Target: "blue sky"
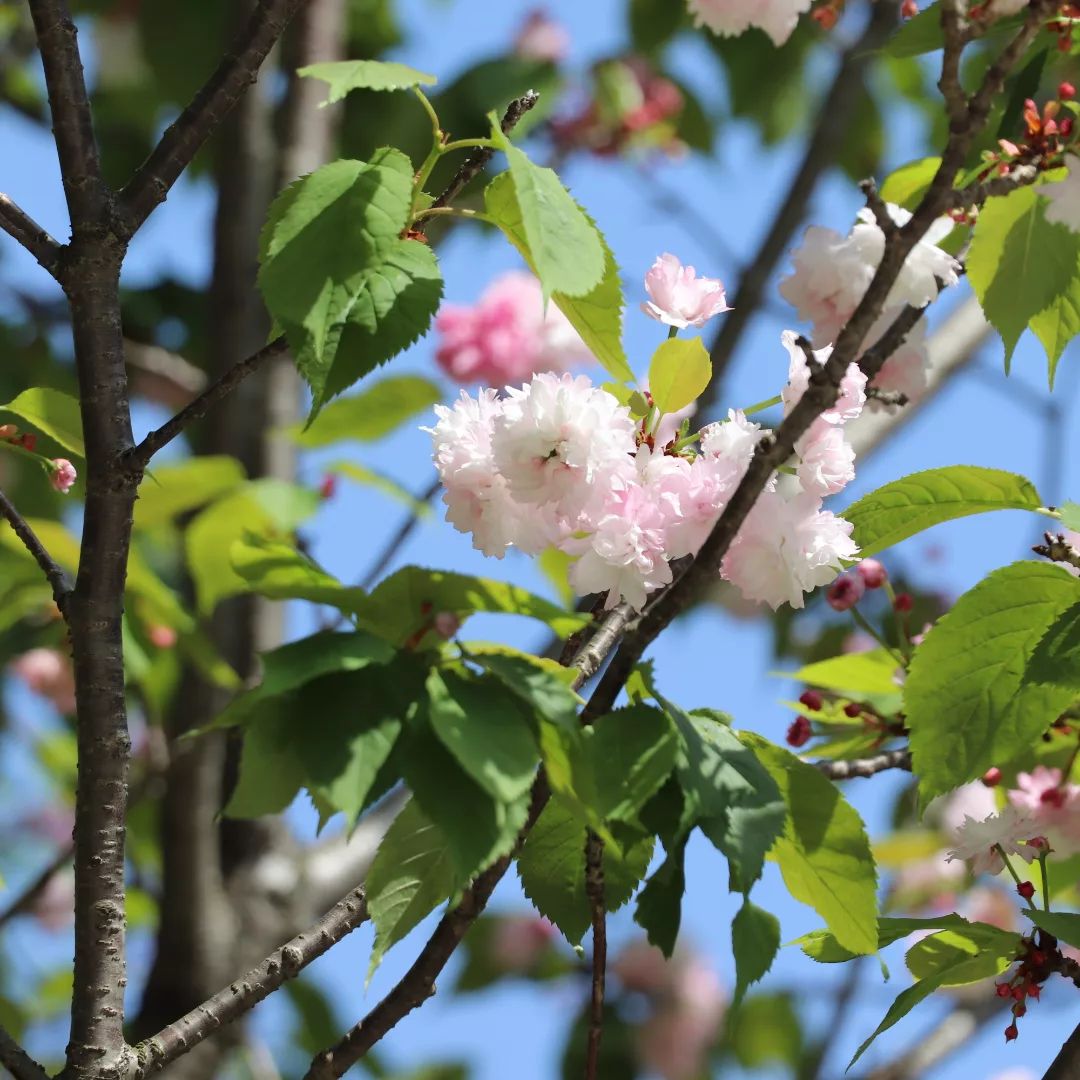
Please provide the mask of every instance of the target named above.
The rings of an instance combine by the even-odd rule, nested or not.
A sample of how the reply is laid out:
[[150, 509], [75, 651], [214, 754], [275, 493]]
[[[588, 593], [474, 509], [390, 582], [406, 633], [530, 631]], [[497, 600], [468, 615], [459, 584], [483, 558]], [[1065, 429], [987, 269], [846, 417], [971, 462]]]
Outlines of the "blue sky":
[[[637, 311], [641, 276], [658, 253], [668, 250], [735, 285], [729, 251], [742, 261], [752, 254], [797, 161], [800, 146], [763, 150], [749, 126], [731, 123], [724, 129], [721, 160], [694, 158], [655, 165], [655, 175], [723, 237], [727, 251], [712, 250], [708, 232], [689, 233], [657, 211], [638, 165], [574, 159], [564, 175], [578, 200], [596, 217], [624, 271], [630, 305], [626, 321], [628, 351], [639, 373], [660, 337], [658, 326]], [[1036, 342], [1022, 341], [1010, 380], [1002, 372], [1000, 342], [987, 346], [981, 363], [959, 378], [865, 466], [834, 510], [887, 480], [925, 468], [961, 463], [1007, 468], [1035, 480], [1047, 504], [1080, 497], [1080, 436], [1074, 424], [1059, 434], [1057, 470], [1047, 469], [1045, 361]], [[387, 1058], [404, 1066], [453, 1057], [473, 1062], [478, 1080], [551, 1080], [571, 1016], [579, 1006], [584, 987], [539, 990], [516, 985], [461, 1000], [438, 997], [400, 1025], [384, 1045]], [[710, 705], [731, 712], [737, 724], [781, 740], [789, 717], [779, 703], [790, 687], [773, 675], [769, 624], [704, 607], [672, 628], [653, 650], [661, 686], [685, 707]], [[395, 57], [435, 73], [445, 82], [478, 58], [502, 51], [531, 5], [517, 0], [498, 5], [480, 0], [403, 0], [401, 20], [411, 38]], [[956, 596], [993, 568], [1022, 557], [1040, 533], [1040, 521], [1016, 513], [952, 523], [901, 545], [885, 561], [910, 572], [924, 585]], [[127, 280], [132, 285], [168, 273], [196, 283], [206, 280], [212, 198], [206, 185], [183, 183], [132, 245]], [[960, 1059], [931, 1073], [935, 1080], [956, 1080], [1023, 1063], [1041, 1072], [1080, 1015], [1080, 1002], [1062, 986], [1048, 993], [1023, 1021], [1021, 1040], [1006, 1050], [996, 1021]], [[311, 530], [315, 556], [344, 579], [362, 578], [367, 565], [356, 553], [376, 550], [398, 524], [400, 509], [366, 490], [344, 485]], [[66, 236], [65, 217], [52, 142], [17, 117], [0, 109], [0, 186], [55, 234]], [[737, 904], [726, 893], [726, 870], [719, 855], [697, 842], [690, 849], [684, 931], [732, 984], [729, 926]], [[312, 967], [313, 976], [332, 988], [342, 1021], [352, 1022], [390, 987], [415, 955], [428, 922], [390, 954], [365, 994], [363, 980], [372, 936], [366, 927]], [[740, 349], [724, 408], [772, 396], [786, 375], [787, 358], [778, 340], [781, 329], [799, 326], [776, 301], [755, 320]], [[486, 560], [437, 515], [418, 528], [397, 560], [483, 573], [546, 591], [547, 585], [527, 559]], [[519, 263], [500, 240], [459, 229], [441, 252], [449, 300], [471, 302], [494, 275]], [[624, 0], [553, 0], [546, 7], [571, 30], [575, 66], [616, 51], [624, 44]], [[825, 1074], [832, 1080], [905, 983], [898, 957], [888, 986], [868, 971]], [[763, 987], [796, 989], [811, 1027], [825, 1023], [834, 973], [787, 948]], [[356, 456], [419, 491], [431, 476], [426, 436], [410, 427]], [[672, 50], [671, 67], [715, 110], [723, 108], [723, 86], [700, 41], [689, 39]], [[754, 897], [780, 917], [785, 942], [820, 924], [814, 913], [792, 902], [771, 868]], [[861, 203], [852, 184], [836, 178], [821, 186], [810, 220], [845, 231]], [[883, 831], [897, 780], [889, 776], [848, 785], [848, 793], [874, 833]], [[869, 1052], [867, 1068], [911, 1044], [941, 1015], [941, 1007], [925, 1006]], [[28, 257], [0, 238], [0, 280], [47, 289], [48, 281]], [[543, 640], [534, 626], [489, 617], [470, 624], [469, 637], [489, 636], [527, 647]], [[920, 154], [906, 113], [890, 118], [890, 165]], [[1062, 362], [1055, 399], [1065, 411], [1075, 403], [1077, 357], [1070, 351]], [[396, 362], [396, 368], [433, 374], [432, 345], [424, 341]], [[523, 910], [527, 904], [514, 881], [506, 880], [495, 898], [499, 909]], [[611, 920], [614, 946], [635, 934], [628, 909]], [[304, 463], [306, 478], [316, 481], [325, 462], [343, 456], [338, 448]], [[36, 951], [36, 936], [17, 934], [16, 953]], [[264, 1008], [260, 1025], [271, 1035], [281, 1013]], [[159, 418], [143, 408], [136, 421], [147, 428]], [[1043, 490], [1041, 484], [1057, 474], [1061, 489]], [[303, 612], [293, 620], [298, 633], [309, 624]]]

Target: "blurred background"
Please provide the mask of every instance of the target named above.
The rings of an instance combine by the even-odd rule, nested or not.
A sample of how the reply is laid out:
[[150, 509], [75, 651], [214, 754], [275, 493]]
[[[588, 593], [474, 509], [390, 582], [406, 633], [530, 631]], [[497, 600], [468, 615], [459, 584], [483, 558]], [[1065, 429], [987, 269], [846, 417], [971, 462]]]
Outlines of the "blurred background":
[[[717, 373], [698, 420], [773, 396], [787, 377], [781, 330], [804, 329], [776, 289], [806, 223], [847, 232], [863, 202], [855, 182], [933, 153], [943, 128], [931, 58], [898, 58], [880, 52], [897, 11], [875, 17], [854, 0], [831, 31], [808, 18], [779, 51], [758, 31], [730, 41], [695, 30], [677, 0], [550, 0], [541, 8], [516, 0], [309, 0], [238, 111], [138, 236], [127, 265], [124, 319], [138, 435], [161, 423], [215, 375], [262, 344], [269, 325], [254, 288], [258, 233], [269, 201], [285, 182], [337, 156], [362, 158], [387, 143], [422, 155], [429, 122], [411, 95], [352, 94], [344, 104], [319, 110], [325, 88], [293, 75], [298, 65], [345, 57], [394, 58], [439, 76], [432, 100], [454, 137], [483, 134], [485, 113], [532, 87], [543, 95], [522, 135], [535, 159], [552, 164], [604, 232], [624, 275], [627, 353], [640, 376], [663, 330], [640, 312], [643, 274], [662, 251], [724, 281], [734, 310], [704, 330]], [[311, 555], [344, 581], [368, 582], [408, 562], [484, 574], [565, 599], [564, 568], [512, 555], [496, 564], [443, 521], [424, 425], [459, 386], [436, 362], [437, 330], [353, 392], [392, 376], [416, 376], [416, 407], [357, 436], [302, 440], [289, 430], [306, 403], [287, 364], [253, 380], [158, 462], [164, 472], [200, 456], [212, 462], [181, 474], [199, 495], [171, 508], [148, 494], [137, 536], [143, 576], [129, 606], [129, 670], [136, 755], [130, 860], [132, 1038], [148, 1035], [225, 984], [359, 881], [394, 807], [376, 808], [349, 839], [333, 821], [317, 836], [317, 815], [303, 796], [278, 817], [239, 822], [220, 818], [239, 748], [224, 738], [176, 744], [176, 736], [209, 720], [230, 695], [221, 660], [247, 678], [257, 651], [325, 625], [326, 612], [258, 601], [206, 576], [225, 562], [239, 523], [299, 534]], [[626, 908], [611, 918], [613, 986], [605, 1078], [838, 1077], [908, 979], [897, 948], [888, 983], [874, 960], [832, 969], [788, 947], [736, 1015], [730, 1013], [732, 899], [721, 857], [692, 841], [680, 951], [672, 965], [658, 965]], [[0, 1019], [46, 1064], [62, 1061], [70, 987], [70, 841], [74, 740], [62, 634], [39, 584], [18, 555], [0, 547], [0, 873]], [[857, 478], [832, 508], [911, 471], [963, 462], [1011, 470], [1032, 479], [1047, 505], [1080, 497], [1076, 353], [1067, 351], [1050, 394], [1042, 348], [1025, 336], [1006, 377], [1002, 351], [961, 282], [930, 315], [931, 386], [921, 402], [859, 420]], [[428, 1004], [400, 1024], [366, 1065], [371, 1076], [436, 1080], [539, 1080], [580, 1074], [576, 1024], [587, 997], [587, 965], [533, 911], [510, 874]], [[215, 0], [74, 3], [108, 178], [121, 185], [215, 64], [247, 5]], [[865, 647], [852, 622], [812, 597], [802, 613], [753, 608], [720, 588], [653, 647], [658, 686], [686, 707], [710, 706], [782, 743], [800, 688], [783, 674], [843, 647]], [[175, 1065], [168, 1076], [291, 1077], [396, 982], [431, 928], [430, 918], [392, 952], [365, 989], [370, 928], [357, 931], [239, 1026]], [[1001, 1004], [985, 984], [936, 997], [875, 1043], [852, 1076], [953, 1078], [1039, 1076], [1080, 1016], [1076, 995], [1063, 982], [1030, 1009], [1017, 1042], [1004, 1047]], [[62, 192], [27, 11], [18, 3], [0, 5], [0, 187], [59, 239], [68, 236]], [[1010, 513], [955, 522], [909, 540], [883, 557], [896, 586], [914, 596], [913, 625], [933, 618], [991, 569], [1027, 555], [1041, 523]], [[881, 888], [898, 910], [964, 909], [1007, 922], [1016, 916], [1011, 892], [942, 878], [939, 860], [917, 888], [893, 872], [947, 847], [933, 826], [915, 829], [903, 774], [844, 786], [882, 850]], [[0, 242], [0, 402], [35, 384], [74, 390], [66, 307], [52, 281], [15, 243]], [[520, 260], [502, 239], [478, 225], [429, 230], [445, 272], [447, 302], [470, 307]], [[64, 501], [13, 455], [0, 454], [0, 483], [25, 513], [78, 533], [80, 486]], [[819, 925], [769, 867], [754, 900], [779, 916], [785, 942]], [[468, 633], [538, 650], [548, 644], [533, 623], [478, 615]]]

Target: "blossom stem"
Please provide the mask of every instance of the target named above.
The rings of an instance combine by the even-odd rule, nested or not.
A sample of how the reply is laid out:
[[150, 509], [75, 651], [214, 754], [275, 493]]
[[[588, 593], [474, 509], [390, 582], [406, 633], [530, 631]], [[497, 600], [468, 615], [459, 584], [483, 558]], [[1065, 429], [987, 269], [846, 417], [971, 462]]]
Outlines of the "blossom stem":
[[1050, 893], [1048, 877], [1047, 862], [1048, 852], [1044, 850], [1040, 852], [1039, 860], [1042, 877], [1043, 910], [1050, 911]]
[[673, 325], [670, 325], [668, 331], [667, 339], [670, 340], [675, 338], [678, 334], [679, 328]]
[[418, 87], [412, 87], [413, 91], [431, 120], [433, 135], [437, 149], [441, 144], [443, 134], [441, 128], [441, 124], [433, 105], [430, 100], [422, 90]]
[[782, 395], [776, 395], [751, 405], [741, 410], [744, 415], [748, 417], [757, 413], [765, 410], [782, 402]]
[[891, 580], [887, 578], [884, 584], [884, 588], [890, 607], [894, 614], [900, 648], [906, 658], [905, 664], [910, 660], [913, 650], [906, 628], [904, 618], [896, 608], [896, 593]]
[[[1020, 878], [1004, 850], [1001, 844], [994, 844], [993, 846], [1000, 856], [1005, 867], [1014, 880], [1018, 888], [1023, 884]], [[1036, 905], [1031, 897], [1025, 899], [1032, 910], [1036, 910]]]
[[885, 640], [875, 627], [860, 613], [856, 607], [851, 607], [849, 611], [857, 626], [870, 635], [887, 651], [895, 658], [902, 667], [906, 668], [907, 664], [906, 658]]
[[494, 225], [488, 215], [482, 212], [465, 208], [443, 207], [432, 207], [419, 210], [414, 213], [412, 220], [414, 224], [426, 218], [441, 216], [453, 216], [486, 222]]
[[461, 149], [472, 149], [476, 148], [494, 150], [500, 149], [491, 139], [483, 138], [477, 138], [475, 139], [465, 139], [452, 141], [442, 146], [442, 152], [445, 153]]

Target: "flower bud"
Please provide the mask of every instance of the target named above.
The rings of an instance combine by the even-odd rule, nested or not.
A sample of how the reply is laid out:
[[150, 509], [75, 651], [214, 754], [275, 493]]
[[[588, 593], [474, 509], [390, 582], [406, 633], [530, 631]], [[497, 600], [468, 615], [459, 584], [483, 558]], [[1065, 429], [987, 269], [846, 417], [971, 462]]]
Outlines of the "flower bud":
[[843, 713], [849, 718], [854, 719], [858, 717], [862, 714], [862, 707], [859, 703], [853, 702], [849, 702], [844, 708]]
[[878, 561], [874, 559], [864, 559], [855, 567], [867, 590], [881, 588], [888, 580], [888, 574], [884, 566]]
[[50, 484], [54, 489], [62, 494], [68, 494], [77, 477], [76, 469], [68, 459], [59, 458], [52, 461], [53, 470], [50, 475]]
[[798, 748], [804, 745], [810, 738], [812, 734], [811, 722], [804, 716], [799, 716], [789, 727], [786, 736], [787, 743], [794, 748]]
[[823, 699], [821, 693], [815, 690], [809, 689], [801, 694], [798, 700], [802, 704], [808, 709], [812, 711], [819, 711], [823, 705]]
[[894, 603], [894, 610], [899, 613], [908, 613], [913, 609], [914, 603], [912, 596], [907, 592], [897, 594]]
[[1024, 899], [1029, 900], [1034, 896], [1035, 888], [1032, 882], [1028, 881], [1020, 882], [1016, 887], [1017, 893]]
[[1000, 769], [996, 767], [992, 767], [983, 774], [982, 782], [986, 787], [990, 788], [998, 786], [1002, 779], [1002, 774]]
[[1018, 1038], [1018, 1029], [1015, 1023], [1011, 1023], [1004, 1031], [1006, 1041], [1009, 1042]]
[[1067, 81], [1062, 81], [1058, 88], [1058, 98], [1061, 100], [1070, 100], [1076, 96], [1076, 90], [1074, 85]]
[[835, 611], [846, 611], [854, 607], [862, 597], [866, 587], [861, 576], [849, 574], [841, 574], [829, 588], [826, 595], [827, 602]]

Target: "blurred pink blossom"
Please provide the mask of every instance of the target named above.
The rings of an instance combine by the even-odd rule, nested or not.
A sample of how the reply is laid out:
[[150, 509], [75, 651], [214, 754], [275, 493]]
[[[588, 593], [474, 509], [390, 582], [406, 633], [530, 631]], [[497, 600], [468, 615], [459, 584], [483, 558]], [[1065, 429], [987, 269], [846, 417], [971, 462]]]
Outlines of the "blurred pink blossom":
[[75, 712], [75, 682], [69, 658], [54, 649], [35, 648], [15, 658], [10, 664], [11, 670], [27, 684], [31, 690], [48, 699], [62, 714]]
[[545, 314], [541, 287], [532, 274], [511, 271], [496, 279], [484, 292], [474, 306], [444, 304], [435, 321], [435, 328], [439, 337], [435, 360], [450, 377], [462, 383], [478, 382], [493, 386], [521, 383], [537, 372], [554, 371], [560, 372], [592, 361], [593, 357], [569, 322], [553, 303], [549, 303]]
[[52, 875], [36, 898], [30, 910], [37, 921], [44, 929], [55, 932], [63, 930], [73, 922], [75, 880], [73, 871], [69, 869]]
[[497, 921], [491, 943], [492, 959], [501, 969], [513, 972], [526, 972], [533, 968], [540, 958], [551, 946], [556, 933], [555, 929], [547, 919], [531, 915], [500, 917]]
[[1038, 765], [1030, 773], [1022, 772], [1018, 774], [1016, 787], [1007, 792], [1009, 803], [1032, 819], [1037, 826], [1037, 831], [1046, 836], [1055, 852], [1066, 855], [1080, 851], [1080, 786], [1070, 782], [1063, 782], [1061, 770]]
[[514, 42], [514, 52], [523, 59], [559, 64], [565, 57], [570, 45], [570, 36], [565, 27], [550, 16], [544, 9], [536, 8], [528, 14]]

